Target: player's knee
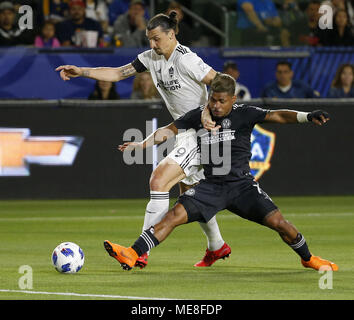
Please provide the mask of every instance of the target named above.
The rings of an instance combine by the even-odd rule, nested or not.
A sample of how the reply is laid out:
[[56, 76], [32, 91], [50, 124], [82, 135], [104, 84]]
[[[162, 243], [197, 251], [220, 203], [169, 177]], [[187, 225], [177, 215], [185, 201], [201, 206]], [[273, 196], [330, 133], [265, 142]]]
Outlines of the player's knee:
[[150, 178], [149, 184], [151, 192], [152, 191], [164, 191], [164, 190], [166, 186], [166, 180], [165, 182], [163, 176], [158, 174], [159, 173], [152, 173], [152, 174]]
[[178, 225], [186, 223], [188, 219], [187, 217], [187, 213], [184, 207], [180, 204], [176, 204], [169, 212], [169, 217], [170, 223], [174, 226], [178, 226]]
[[283, 232], [286, 227], [288, 223], [283, 217], [280, 212], [280, 211], [277, 210], [269, 214], [265, 219], [264, 224], [270, 228], [277, 231], [278, 232]]

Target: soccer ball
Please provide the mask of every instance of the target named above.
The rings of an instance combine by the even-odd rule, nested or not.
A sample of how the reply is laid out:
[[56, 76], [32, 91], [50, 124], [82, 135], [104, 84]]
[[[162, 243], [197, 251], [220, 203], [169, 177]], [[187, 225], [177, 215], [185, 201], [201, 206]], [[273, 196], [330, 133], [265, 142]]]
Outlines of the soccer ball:
[[81, 248], [77, 244], [70, 242], [64, 242], [57, 246], [54, 250], [52, 254], [52, 261], [53, 265], [58, 272], [65, 273], [75, 273], [79, 271], [83, 267], [84, 263], [84, 254]]

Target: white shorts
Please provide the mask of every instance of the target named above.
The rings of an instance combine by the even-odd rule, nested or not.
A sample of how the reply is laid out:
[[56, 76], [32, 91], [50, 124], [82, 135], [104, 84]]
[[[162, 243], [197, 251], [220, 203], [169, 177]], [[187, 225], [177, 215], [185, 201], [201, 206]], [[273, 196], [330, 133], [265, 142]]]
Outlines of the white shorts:
[[183, 170], [186, 176], [187, 177], [180, 181], [187, 185], [192, 185], [199, 182], [200, 180], [205, 178], [204, 175], [204, 171], [202, 166], [200, 163], [200, 152], [198, 152], [198, 148], [196, 132], [194, 129], [190, 129], [185, 132], [177, 135], [175, 144], [173, 150], [166, 156], [178, 163]]

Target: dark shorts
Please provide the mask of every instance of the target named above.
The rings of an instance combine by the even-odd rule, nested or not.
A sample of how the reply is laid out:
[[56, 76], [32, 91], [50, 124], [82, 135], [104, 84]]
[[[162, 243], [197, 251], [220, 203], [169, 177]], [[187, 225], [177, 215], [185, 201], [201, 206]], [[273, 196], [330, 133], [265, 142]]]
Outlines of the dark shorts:
[[250, 178], [246, 178], [238, 181], [228, 182], [221, 184], [203, 180], [196, 186], [188, 190], [178, 198], [177, 202], [183, 205], [187, 212], [188, 216], [188, 222], [198, 221], [201, 222], [207, 222], [220, 211], [226, 209], [241, 217], [258, 223], [263, 224], [264, 217], [274, 210], [278, 209], [269, 196], [261, 189], [256, 181]]

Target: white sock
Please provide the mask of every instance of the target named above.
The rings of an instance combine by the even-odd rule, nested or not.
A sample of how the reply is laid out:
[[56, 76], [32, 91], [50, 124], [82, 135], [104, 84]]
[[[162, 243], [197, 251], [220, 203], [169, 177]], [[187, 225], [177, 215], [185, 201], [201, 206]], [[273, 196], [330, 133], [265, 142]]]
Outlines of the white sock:
[[221, 235], [215, 215], [213, 218], [208, 221], [208, 223], [205, 223], [199, 222], [200, 225], [207, 238], [208, 242], [208, 248], [210, 251], [214, 251], [220, 249], [223, 245], [225, 243]]
[[143, 231], [159, 223], [167, 212], [169, 208], [169, 192], [150, 191], [150, 200], [148, 204], [147, 205], [144, 220]]

